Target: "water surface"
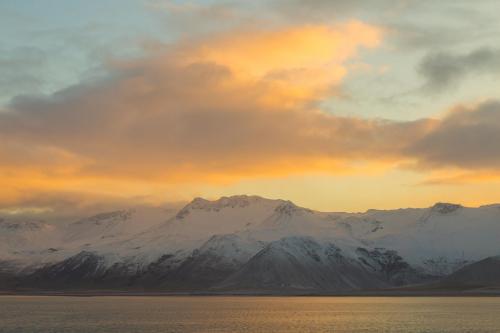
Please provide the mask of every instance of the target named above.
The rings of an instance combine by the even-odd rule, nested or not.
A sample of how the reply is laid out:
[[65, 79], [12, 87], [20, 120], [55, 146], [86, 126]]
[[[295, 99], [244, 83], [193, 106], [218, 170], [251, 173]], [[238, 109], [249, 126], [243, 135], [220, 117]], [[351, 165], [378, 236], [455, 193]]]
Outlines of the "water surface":
[[0, 332], [89, 333], [135, 333], [250, 332], [316, 333], [329, 332], [451, 332], [456, 333], [469, 332], [500, 332], [500, 298], [486, 297], [343, 297], [192, 297], [86, 297], [0, 296]]

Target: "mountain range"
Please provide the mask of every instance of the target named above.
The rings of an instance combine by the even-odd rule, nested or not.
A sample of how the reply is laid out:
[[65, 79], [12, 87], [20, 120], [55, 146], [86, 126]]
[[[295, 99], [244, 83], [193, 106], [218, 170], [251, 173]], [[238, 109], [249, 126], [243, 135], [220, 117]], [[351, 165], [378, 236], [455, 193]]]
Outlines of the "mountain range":
[[0, 217], [0, 289], [12, 291], [84, 291], [95, 290], [227, 293], [341, 293], [371, 291], [420, 286], [443, 290], [450, 289], [463, 290], [500, 287], [500, 204], [470, 208], [455, 204], [438, 203], [428, 208], [411, 208], [392, 210], [370, 210], [360, 213], [320, 212], [300, 207], [289, 201], [242, 195], [222, 198], [214, 201], [197, 198], [178, 211], [159, 207], [139, 207], [103, 213], [66, 223], [52, 223], [48, 221], [7, 216]]

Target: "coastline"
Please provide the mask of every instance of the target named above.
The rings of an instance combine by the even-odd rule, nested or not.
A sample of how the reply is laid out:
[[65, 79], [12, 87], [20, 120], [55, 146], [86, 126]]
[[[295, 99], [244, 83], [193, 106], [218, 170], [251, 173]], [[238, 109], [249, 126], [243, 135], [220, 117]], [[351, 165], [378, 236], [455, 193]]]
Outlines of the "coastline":
[[199, 297], [201, 296], [206, 297], [500, 297], [500, 289], [492, 290], [478, 290], [456, 291], [403, 291], [399, 290], [391, 291], [367, 291], [336, 293], [320, 292], [280, 292], [258, 291], [242, 291], [220, 292], [199, 292], [190, 291], [182, 292], [142, 291], [119, 291], [99, 290], [77, 291], [0, 291], [0, 297], [5, 296], [53, 296], [76, 297], [180, 297], [188, 297], [192, 296]]

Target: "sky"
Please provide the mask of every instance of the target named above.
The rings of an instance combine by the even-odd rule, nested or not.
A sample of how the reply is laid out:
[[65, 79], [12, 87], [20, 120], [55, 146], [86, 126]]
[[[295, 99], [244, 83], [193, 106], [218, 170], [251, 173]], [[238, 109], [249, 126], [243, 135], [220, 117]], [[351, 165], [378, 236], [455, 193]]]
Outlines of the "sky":
[[161, 205], [170, 202], [183, 202], [199, 196], [211, 199], [235, 194], [249, 194], [288, 199], [301, 206], [326, 211], [363, 211], [370, 208], [426, 207], [436, 202], [453, 202], [473, 206], [500, 202], [500, 41], [499, 2], [495, 0], [370, 0], [258, 0], [254, 1], [180, 0], [18, 0], [0, 0], [0, 212], [9, 214], [104, 209], [141, 204]]

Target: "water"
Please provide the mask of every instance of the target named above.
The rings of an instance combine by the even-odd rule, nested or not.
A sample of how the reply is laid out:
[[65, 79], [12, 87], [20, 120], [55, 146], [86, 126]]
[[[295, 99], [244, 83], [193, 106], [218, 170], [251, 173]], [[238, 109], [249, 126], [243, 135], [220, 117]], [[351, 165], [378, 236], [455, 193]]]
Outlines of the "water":
[[500, 332], [500, 298], [450, 297], [446, 298], [432, 297], [220, 297], [60, 297], [1, 296], [0, 301], [0, 332], [89, 333], [111, 332], [124, 333], [137, 333], [246, 332], [320, 333], [325, 332], [433, 332], [439, 333], [486, 332]]

